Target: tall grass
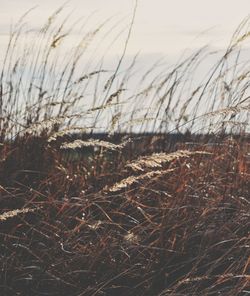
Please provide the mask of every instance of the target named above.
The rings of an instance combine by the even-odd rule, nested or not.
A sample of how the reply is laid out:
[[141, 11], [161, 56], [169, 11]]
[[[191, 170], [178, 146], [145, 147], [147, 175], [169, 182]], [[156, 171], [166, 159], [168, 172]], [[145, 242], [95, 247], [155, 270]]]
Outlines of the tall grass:
[[[248, 130], [247, 115], [244, 111], [249, 111], [249, 60], [241, 59], [244, 42], [248, 41], [248, 28], [249, 22], [246, 18], [236, 30], [225, 52], [221, 55], [208, 73], [204, 73], [204, 78], [199, 85], [193, 80], [200, 64], [210, 55], [208, 48], [204, 47], [172, 67], [164, 68], [157, 74], [153, 73], [156, 65], [146, 70], [138, 84], [137, 90], [133, 93], [129, 86], [136, 66], [136, 57], [127, 68], [120, 69], [125, 55], [127, 42], [122, 56], [114, 70], [102, 68], [105, 58], [95, 64], [90, 59], [87, 64], [85, 57], [88, 48], [101, 33], [107, 38], [111, 31], [119, 28], [119, 22], [115, 24], [111, 19], [105, 21], [95, 29], [87, 31], [87, 20], [79, 20], [71, 25], [67, 25], [70, 15], [60, 19], [61, 8], [54, 13], [40, 30], [30, 30], [25, 23], [25, 16], [13, 27], [10, 37], [0, 76], [1, 96], [1, 138], [15, 137], [21, 132], [36, 130], [40, 126], [50, 130], [68, 128], [76, 122], [85, 128], [93, 132], [109, 130], [113, 133], [119, 131], [137, 131], [169, 132], [175, 130], [182, 132], [186, 130], [195, 131], [199, 129], [203, 132], [214, 131], [221, 128], [232, 128], [228, 122], [238, 122]], [[224, 113], [213, 113], [227, 108], [239, 108], [235, 117]], [[203, 113], [222, 115], [217, 126], [218, 118], [214, 119], [202, 116]], [[72, 41], [69, 35], [78, 32], [79, 40]], [[73, 43], [69, 52], [65, 51], [65, 45], [68, 41]]]
[[[249, 279], [249, 178], [250, 174], [249, 143], [249, 61], [242, 61], [243, 43], [247, 41], [249, 20], [245, 19], [236, 30], [228, 47], [197, 86], [194, 73], [210, 53], [205, 47], [171, 67], [152, 65], [140, 78], [135, 92], [130, 85], [135, 76], [137, 56], [127, 65], [123, 66], [135, 14], [127, 27], [125, 43], [121, 57], [113, 71], [105, 68], [105, 57], [94, 66], [91, 59], [86, 63], [87, 48], [100, 36], [107, 38], [112, 30], [119, 29], [120, 23], [113, 24], [111, 18], [93, 30], [86, 32], [87, 19], [68, 26], [70, 15], [62, 18], [63, 8], [59, 8], [38, 31], [26, 30], [25, 16], [13, 27], [0, 75], [0, 209], [0, 251], [1, 257], [0, 290], [3, 295], [210, 295], [247, 295]], [[83, 36], [66, 55], [63, 46], [78, 27]]]

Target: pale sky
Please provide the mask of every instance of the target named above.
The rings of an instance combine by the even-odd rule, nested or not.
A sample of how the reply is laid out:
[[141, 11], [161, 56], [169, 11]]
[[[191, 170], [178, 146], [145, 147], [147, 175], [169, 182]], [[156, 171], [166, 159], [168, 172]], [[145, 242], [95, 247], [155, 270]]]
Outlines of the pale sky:
[[[161, 53], [171, 57], [176, 57], [185, 49], [197, 49], [201, 46], [208, 43], [215, 48], [222, 48], [226, 46], [233, 32], [239, 24], [250, 12], [250, 4], [249, 0], [160, 0], [138, 0], [138, 5], [135, 22], [127, 53], [134, 54], [139, 51], [143, 55], [156, 55]], [[21, 15], [31, 8], [37, 6], [35, 10], [30, 13], [28, 19], [30, 26], [38, 26], [45, 21], [50, 14], [65, 2], [61, 0], [0, 0], [0, 46], [3, 47], [6, 42], [11, 23], [15, 23]], [[124, 23], [128, 23], [132, 16], [133, 7], [135, 2], [134, 0], [73, 0], [66, 3], [67, 11], [74, 9], [72, 16], [76, 18], [80, 16], [87, 16], [94, 12], [92, 19], [96, 24], [113, 15], [115, 20], [125, 18]], [[121, 49], [117, 44], [110, 49], [109, 54], [118, 54]]]
[[[141, 78], [144, 72], [143, 67], [150, 68], [154, 62], [164, 57], [164, 62], [171, 65], [176, 63], [182, 54], [190, 54], [198, 50], [205, 45], [209, 45], [209, 52], [223, 53], [230, 41], [232, 35], [238, 26], [250, 13], [250, 0], [138, 0], [136, 16], [125, 57], [122, 64], [125, 68], [120, 67], [118, 71], [122, 72], [138, 52], [140, 58], [137, 77]], [[92, 44], [86, 49], [90, 57], [78, 66], [80, 67], [88, 65], [86, 61], [90, 61], [98, 65], [104, 54], [102, 68], [114, 71], [123, 50], [130, 22], [132, 18], [135, 0], [71, 0], [66, 4], [62, 17], [73, 11], [69, 21], [73, 22], [80, 18], [84, 21], [90, 16], [86, 28], [84, 25], [84, 32], [75, 30], [63, 41], [66, 48], [66, 53], [71, 53], [75, 43], [89, 32], [95, 29], [108, 18], [113, 17], [105, 28], [103, 35], [93, 38], [97, 44], [95, 48]], [[65, 1], [61, 0], [0, 0], [0, 64], [3, 59], [11, 24], [15, 24], [21, 16], [31, 8], [36, 7], [24, 18], [28, 25], [28, 29], [41, 29], [48, 19]], [[194, 79], [196, 84], [209, 71], [217, 60], [216, 55], [208, 55], [202, 61], [202, 65], [195, 73]], [[249, 59], [249, 41], [244, 52], [243, 58]], [[132, 86], [137, 87], [136, 81], [133, 75]], [[63, 60], [66, 56], [60, 53], [59, 58]], [[243, 33], [249, 32], [249, 27], [245, 28]], [[184, 96], [184, 89], [181, 96]], [[85, 68], [80, 70], [85, 71]]]

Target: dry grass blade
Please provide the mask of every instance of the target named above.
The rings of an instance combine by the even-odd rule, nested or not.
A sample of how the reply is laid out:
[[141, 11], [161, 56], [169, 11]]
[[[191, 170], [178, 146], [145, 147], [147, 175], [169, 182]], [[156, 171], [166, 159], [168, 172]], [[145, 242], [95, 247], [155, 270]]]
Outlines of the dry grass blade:
[[143, 180], [153, 178], [174, 171], [174, 169], [171, 169], [167, 170], [159, 170], [145, 173], [145, 174], [137, 176], [130, 176], [113, 185], [110, 189], [109, 187], [109, 191], [114, 192], [118, 191], [127, 187], [133, 184]]
[[139, 241], [139, 239], [138, 235], [134, 234], [134, 233], [130, 231], [124, 236], [124, 240], [128, 242], [128, 243], [137, 244]]
[[113, 99], [118, 97], [122, 92], [126, 90], [127, 89], [120, 89], [118, 90], [109, 96], [108, 100], [107, 100], [106, 104], [110, 104], [113, 100]]
[[231, 114], [233, 115], [241, 112], [242, 111], [250, 111], [250, 105], [246, 105], [244, 106], [237, 106], [229, 107], [221, 109], [211, 112], [206, 113], [202, 116], [208, 116], [210, 117], [218, 115], [227, 115]]
[[244, 122], [236, 121], [229, 120], [227, 121], [222, 121], [223, 124], [227, 124], [235, 126], [246, 126], [250, 124], [248, 122]]
[[22, 214], [36, 211], [37, 210], [39, 209], [37, 208], [26, 208], [22, 209], [18, 209], [6, 212], [4, 212], [4, 213], [0, 215], [0, 221], [4, 221], [8, 219], [19, 215], [20, 214]]
[[167, 163], [180, 158], [187, 157], [191, 157], [189, 156], [200, 154], [208, 155], [212, 154], [204, 151], [196, 151], [182, 150], [178, 150], [178, 151], [171, 153], [168, 154], [164, 153], [155, 153], [151, 155], [147, 156], [141, 157], [137, 160], [126, 165], [131, 168], [135, 171], [144, 171], [144, 169], [149, 168], [161, 168], [164, 163]]
[[73, 83], [76, 84], [77, 84], [83, 81], [84, 80], [89, 79], [93, 76], [97, 74], [109, 72], [106, 70], [97, 70], [99, 71], [94, 71], [88, 74], [85, 74], [79, 78], [78, 79], [78, 80]]
[[112, 150], [115, 150], [123, 148], [123, 146], [121, 145], [117, 145], [106, 141], [91, 139], [86, 141], [80, 140], [76, 140], [72, 142], [68, 143], [64, 143], [59, 147], [62, 149], [73, 149], [85, 147], [100, 147]]
[[238, 44], [243, 41], [247, 39], [249, 36], [250, 38], [250, 31], [248, 31], [248, 32], [239, 37], [237, 41], [236, 40], [236, 44]]
[[61, 35], [57, 37], [52, 41], [51, 46], [52, 48], [56, 48], [62, 40], [63, 38], [67, 36], [67, 34], [62, 34], [64, 35]]
[[53, 126], [61, 124], [63, 120], [62, 118], [50, 118], [52, 119], [42, 121], [40, 122], [36, 122], [32, 124], [27, 128], [23, 130], [23, 132], [29, 134], [38, 133], [46, 129], [54, 128], [53, 127]]
[[70, 127], [54, 133], [48, 138], [48, 142], [56, 141], [59, 138], [61, 138], [65, 136], [69, 135], [73, 133], [85, 133], [90, 130], [90, 127], [82, 127], [74, 126], [70, 126]]
[[208, 276], [206, 275], [201, 277], [187, 278], [183, 280], [180, 281], [179, 284], [188, 284], [192, 282], [205, 281], [203, 280], [217, 279], [222, 280], [222, 279], [239, 278], [246, 278], [248, 281], [250, 278], [250, 276], [245, 274], [235, 275], [231, 273], [227, 274], [225, 274], [212, 276]]

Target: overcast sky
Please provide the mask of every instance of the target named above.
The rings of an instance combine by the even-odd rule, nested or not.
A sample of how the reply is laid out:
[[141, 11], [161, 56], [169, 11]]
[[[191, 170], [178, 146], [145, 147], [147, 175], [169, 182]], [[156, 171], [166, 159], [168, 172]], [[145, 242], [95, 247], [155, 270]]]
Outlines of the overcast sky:
[[[174, 64], [183, 53], [192, 53], [205, 45], [209, 45], [208, 51], [223, 54], [220, 50], [225, 50], [232, 35], [242, 20], [250, 14], [250, 0], [138, 0], [135, 21], [124, 61], [119, 69], [121, 75], [135, 55], [139, 52], [139, 62], [137, 61], [136, 75], [133, 72], [133, 79], [130, 79], [130, 88], [133, 93], [133, 87], [137, 88], [137, 83], [135, 77], [141, 79], [144, 69], [150, 68], [154, 62], [163, 57], [168, 66]], [[70, 21], [74, 22], [78, 19], [84, 20], [89, 19], [83, 31], [75, 31], [63, 40], [63, 46], [66, 46], [66, 54], [56, 55], [64, 62], [68, 53], [72, 52], [72, 47], [76, 46], [76, 42], [90, 31], [95, 29], [108, 18], [113, 17], [104, 31], [103, 35], [94, 38], [94, 42], [98, 42], [98, 47], [89, 46], [86, 52], [90, 54], [90, 58], [84, 57], [84, 62], [79, 64], [79, 69], [84, 73], [88, 60], [97, 67], [101, 60], [103, 69], [114, 70], [122, 53], [135, 5], [135, 0], [72, 0], [65, 4], [64, 15], [72, 11]], [[30, 29], [41, 29], [52, 13], [66, 2], [62, 0], [0, 0], [0, 65], [4, 58], [4, 53], [7, 43], [11, 25], [15, 24], [22, 15], [30, 9], [36, 7], [24, 18]], [[200, 85], [200, 82], [217, 61], [218, 55], [206, 55], [195, 74], [191, 73], [191, 80]], [[249, 60], [249, 43], [242, 56]], [[31, 42], [33, 37], [29, 37], [26, 41]], [[250, 30], [245, 27], [243, 34]], [[181, 94], [184, 98], [184, 89]], [[102, 55], [106, 58], [102, 61]]]
[[[194, 49], [208, 43], [216, 48], [225, 47], [234, 30], [244, 17], [248, 15], [250, 11], [250, 4], [249, 0], [202, 0], [139, 0], [133, 33], [129, 44], [128, 53], [133, 54], [139, 51], [143, 54], [161, 54], [172, 56], [176, 56], [186, 48]], [[32, 7], [37, 7], [30, 15], [28, 19], [31, 25], [37, 26], [42, 22], [57, 8], [66, 1], [58, 0], [0, 0], [0, 45], [3, 46], [7, 39], [6, 36], [8, 34], [11, 23], [15, 23], [20, 16]], [[93, 19], [98, 23], [111, 16], [115, 16], [128, 22], [131, 17], [135, 1], [133, 0], [71, 0], [66, 5], [68, 10], [74, 9], [73, 15], [76, 19], [79, 16], [87, 16], [95, 12]], [[117, 54], [120, 48], [115, 46], [109, 50], [109, 54]]]

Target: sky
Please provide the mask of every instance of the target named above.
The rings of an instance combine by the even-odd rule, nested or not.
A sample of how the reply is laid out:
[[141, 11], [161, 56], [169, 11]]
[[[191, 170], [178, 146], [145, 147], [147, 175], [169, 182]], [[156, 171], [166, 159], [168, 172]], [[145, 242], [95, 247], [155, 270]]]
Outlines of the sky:
[[[123, 63], [124, 68], [118, 68], [122, 72], [135, 55], [139, 53], [140, 60], [137, 65], [139, 70], [144, 66], [148, 69], [158, 60], [162, 58], [170, 65], [174, 65], [182, 57], [198, 50], [204, 45], [208, 45], [209, 52], [223, 53], [230, 41], [231, 37], [238, 26], [250, 13], [250, 0], [142, 0], [138, 0], [134, 23]], [[70, 20], [72, 24], [79, 19], [88, 21], [83, 31], [76, 30], [67, 38], [66, 49], [70, 52], [76, 39], [96, 28], [108, 18], [108, 23], [105, 27], [103, 35], [99, 36], [96, 40], [98, 49], [91, 47], [87, 49], [90, 54], [90, 61], [97, 60], [105, 54], [105, 69], [114, 71], [123, 51], [125, 42], [135, 6], [136, 0], [73, 0], [66, 2], [62, 0], [0, 0], [0, 65], [4, 58], [4, 53], [8, 41], [11, 25], [15, 24], [22, 15], [33, 8], [25, 18], [29, 28], [40, 30], [55, 10], [64, 5], [62, 17], [71, 12]], [[195, 80], [199, 80], [203, 73], [207, 74], [217, 60], [217, 56], [210, 55], [202, 61], [202, 65], [196, 73]], [[249, 59], [249, 44], [243, 56]], [[133, 75], [132, 87], [138, 87]], [[144, 77], [144, 72], [139, 72], [138, 78]]]
[[[250, 12], [250, 5], [249, 0], [211, 0], [207, 1], [195, 0], [138, 0], [137, 12], [132, 34], [127, 51], [128, 54], [134, 54], [140, 52], [142, 55], [155, 56], [162, 54], [174, 58], [181, 54], [186, 49], [197, 49], [203, 45], [208, 44], [215, 48], [224, 48], [228, 43], [233, 32], [239, 24]], [[2, 50], [7, 41], [7, 38], [11, 24], [15, 23], [19, 17], [31, 8], [36, 7], [27, 18], [30, 25], [35, 27], [40, 25], [53, 11], [62, 5], [66, 1], [58, 0], [0, 0], [0, 45]], [[135, 0], [72, 0], [65, 4], [66, 10], [70, 11], [73, 10], [72, 18], [85, 17], [93, 13], [92, 20], [93, 24], [97, 24], [112, 16], [117, 20], [124, 19], [124, 23], [131, 21]], [[109, 55], [114, 55], [119, 54], [121, 48], [118, 44], [109, 49]]]

